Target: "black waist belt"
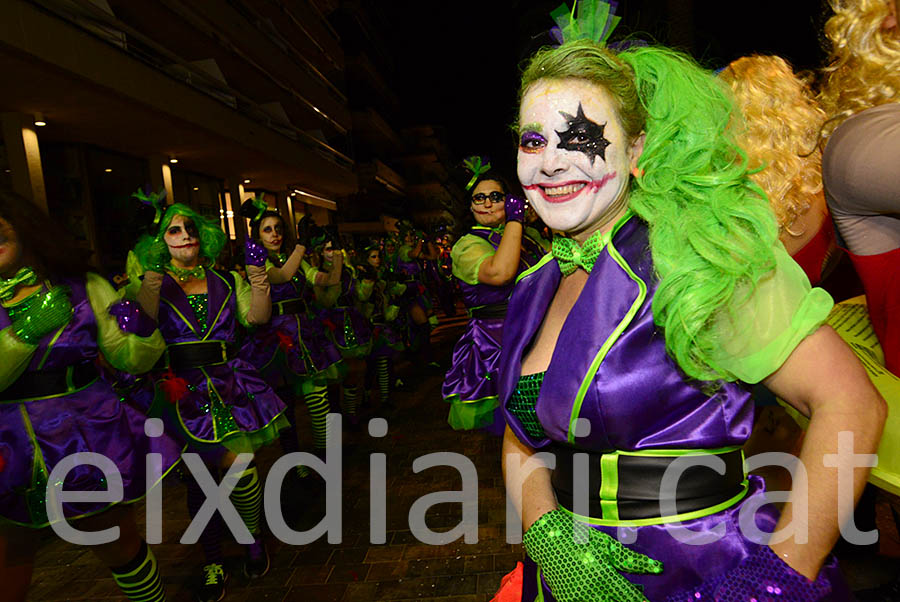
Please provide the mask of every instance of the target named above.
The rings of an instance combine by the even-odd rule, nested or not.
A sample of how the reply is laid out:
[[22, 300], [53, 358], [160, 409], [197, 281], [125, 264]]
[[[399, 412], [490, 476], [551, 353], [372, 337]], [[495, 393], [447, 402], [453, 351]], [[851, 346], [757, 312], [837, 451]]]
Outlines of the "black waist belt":
[[213, 365], [223, 364], [236, 356], [232, 347], [223, 341], [215, 341], [211, 342], [196, 342], [170, 345], [161, 359], [163, 369], [167, 366], [176, 372], [183, 370], [193, 369]]
[[74, 392], [85, 387], [98, 378], [99, 374], [96, 366], [92, 363], [83, 363], [74, 366], [70, 366], [63, 370], [43, 370], [36, 372], [25, 372], [11, 385], [0, 392], [0, 402], [46, 398], [58, 396]]
[[505, 318], [507, 312], [508, 304], [507, 302], [503, 302], [474, 308], [469, 310], [469, 317], [479, 319]]
[[[574, 511], [573, 490], [574, 479], [587, 484], [588, 515], [594, 518], [627, 520], [648, 519], [699, 511], [719, 505], [741, 495], [745, 488], [742, 451], [738, 449], [716, 453], [699, 450], [689, 455], [657, 455], [668, 452], [661, 450], [653, 455], [616, 452], [608, 453], [586, 452], [566, 445], [553, 445], [549, 451], [556, 453], [556, 468], [552, 474], [552, 483], [560, 505]], [[587, 456], [587, 471], [581, 465], [575, 473], [574, 461], [576, 452]], [[663, 477], [671, 466], [670, 478], [678, 475], [677, 481], [667, 482], [663, 491]], [[724, 473], [717, 472], [724, 466]]]
[[293, 314], [301, 314], [306, 313], [307, 309], [305, 301], [301, 299], [290, 299], [272, 304], [272, 312], [274, 316]]

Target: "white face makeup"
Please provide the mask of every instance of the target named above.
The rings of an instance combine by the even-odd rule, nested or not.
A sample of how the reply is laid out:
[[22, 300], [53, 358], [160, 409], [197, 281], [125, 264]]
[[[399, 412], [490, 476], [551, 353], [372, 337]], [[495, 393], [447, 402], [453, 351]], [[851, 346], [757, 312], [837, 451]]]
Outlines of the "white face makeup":
[[[506, 218], [505, 213], [505, 198], [503, 201], [493, 202], [490, 198], [485, 198], [483, 204], [479, 205], [474, 203], [470, 197], [470, 207], [478, 224], [483, 226], [494, 227], [504, 222]], [[503, 194], [504, 192], [502, 185], [498, 182], [493, 180], [481, 180], [471, 191], [471, 197], [478, 195], [485, 195], [485, 197], [489, 197], [492, 192]]]
[[627, 191], [633, 148], [618, 120], [613, 102], [605, 90], [582, 79], [540, 80], [530, 87], [521, 104], [518, 161], [518, 175], [531, 206], [551, 229], [567, 233], [582, 241], [595, 231], [611, 228], [627, 206]]
[[269, 216], [262, 219], [259, 229], [260, 238], [263, 245], [268, 251], [274, 252], [278, 252], [281, 247], [283, 239], [283, 225], [280, 218]]
[[324, 247], [322, 252], [323, 260], [330, 263], [333, 259], [334, 252], [332, 247], [332, 243], [330, 241], [325, 243]]
[[367, 261], [370, 266], [374, 268], [380, 268], [381, 263], [381, 259], [380, 250], [374, 249], [369, 251], [367, 257]]
[[11, 224], [4, 219], [0, 217], [0, 277], [4, 277], [8, 278], [14, 276], [20, 266], [21, 252], [16, 233]]
[[166, 231], [164, 237], [173, 261], [183, 267], [194, 267], [198, 262], [200, 249], [198, 231], [193, 221], [180, 214], [175, 214]]

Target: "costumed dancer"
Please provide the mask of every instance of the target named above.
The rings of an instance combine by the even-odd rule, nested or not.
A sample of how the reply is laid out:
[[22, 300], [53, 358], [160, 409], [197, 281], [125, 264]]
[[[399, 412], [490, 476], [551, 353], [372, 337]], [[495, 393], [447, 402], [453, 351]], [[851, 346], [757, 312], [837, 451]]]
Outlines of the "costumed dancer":
[[443, 399], [450, 404], [448, 422], [454, 429], [463, 430], [486, 427], [495, 435], [502, 435], [505, 424], [497, 397], [497, 370], [501, 349], [503, 326], [507, 311], [507, 302], [517, 275], [535, 265], [546, 252], [538, 232], [524, 227], [525, 200], [512, 195], [507, 181], [478, 156], [466, 159], [465, 164], [472, 174], [465, 188], [470, 194], [470, 209], [476, 223], [455, 244], [451, 253], [453, 274], [458, 279], [464, 303], [470, 318], [465, 331], [454, 347], [450, 367], [445, 376], [442, 388]]
[[[327, 383], [338, 379], [341, 356], [322, 323], [311, 311], [308, 302], [312, 297], [312, 282], [321, 285], [329, 283], [329, 277], [338, 278], [339, 272], [329, 275], [310, 266], [303, 258], [310, 245], [312, 221], [306, 215], [298, 222], [296, 245], [285, 227], [285, 222], [280, 214], [269, 209], [264, 200], [257, 198], [243, 202], [240, 214], [250, 219], [252, 238], [264, 246], [268, 254], [265, 267], [271, 289], [272, 317], [270, 323], [256, 327], [242, 346], [241, 356], [253, 365], [276, 391], [287, 406], [285, 414], [291, 426], [281, 431], [281, 445], [285, 454], [300, 451], [296, 417], [295, 400], [302, 396], [310, 413], [312, 428], [314, 453], [323, 459], [327, 444], [326, 419], [330, 409], [327, 391]], [[302, 478], [309, 475], [308, 469], [301, 465], [295, 471], [295, 476]], [[290, 255], [281, 249], [291, 249]]]
[[900, 377], [900, 42], [896, 0], [829, 0], [834, 13], [825, 26], [825, 35], [831, 43], [828, 66], [824, 68], [818, 100], [828, 116], [823, 132], [825, 140], [822, 168], [826, 199], [834, 222], [864, 287], [869, 315], [884, 352], [886, 368]]
[[343, 393], [341, 406], [353, 428], [358, 424], [358, 409], [360, 389], [364, 390], [365, 360], [372, 348], [372, 332], [370, 324], [359, 309], [361, 289], [353, 268], [345, 263], [340, 237], [334, 227], [325, 227], [312, 243], [320, 252], [320, 269], [328, 273], [336, 274], [337, 280], [330, 279], [324, 284], [320, 282], [314, 286], [316, 301], [320, 309], [319, 314], [330, 331], [332, 338], [344, 360], [346, 371], [341, 387]]
[[[287, 426], [283, 402], [250, 364], [237, 356], [238, 328], [268, 323], [272, 308], [265, 265], [266, 249], [248, 238], [245, 255], [249, 284], [234, 272], [222, 272], [211, 268], [225, 243], [225, 235], [217, 225], [185, 205], [159, 206], [158, 230], [140, 237], [134, 251], [144, 271], [139, 290], [131, 292], [148, 314], [157, 319], [167, 346], [162, 364], [150, 376], [160, 394], [153, 399], [148, 414], [167, 419], [193, 452], [198, 452], [217, 482], [220, 469], [229, 470], [238, 453], [250, 453], [278, 438], [278, 430]], [[257, 468], [253, 462], [241, 472], [227, 477], [233, 486], [230, 498], [254, 540], [247, 546], [243, 570], [248, 579], [261, 578], [269, 569], [269, 558], [261, 531], [262, 492]], [[222, 599], [227, 576], [223, 568], [222, 543], [224, 524], [217, 512], [200, 538], [206, 562], [196, 595], [201, 602]], [[206, 497], [194, 479], [187, 479], [187, 503], [191, 518], [197, 513]]]
[[[0, 387], [0, 581], [3, 600], [24, 601], [30, 583], [39, 530], [54, 522], [79, 520], [72, 527], [85, 532], [117, 527], [120, 537], [109, 543], [92, 546], [92, 550], [111, 570], [116, 583], [130, 600], [149, 602], [166, 600], [156, 559], [139, 534], [130, 503], [142, 498], [178, 461], [182, 446], [160, 432], [138, 411], [123, 401], [98, 371], [100, 356], [115, 369], [138, 373], [150, 369], [166, 346], [153, 320], [134, 302], [121, 302], [110, 283], [89, 269], [84, 252], [78, 248], [70, 236], [32, 203], [6, 190], [0, 190]], [[56, 511], [60, 491], [101, 493], [111, 489], [112, 476], [88, 464], [79, 464], [66, 473], [50, 478], [55, 468], [74, 452], [96, 453], [110, 461], [119, 475], [120, 501], [61, 502], [62, 517]], [[149, 453], [158, 454], [157, 474], [147, 473]]]
[[395, 271], [406, 287], [403, 310], [407, 320], [407, 346], [409, 351], [424, 359], [426, 363], [433, 364], [430, 345], [430, 332], [437, 322], [423, 282], [423, 275], [420, 260], [434, 259], [438, 256], [432, 244], [426, 244], [422, 236], [408, 220], [401, 220], [398, 224], [400, 245], [396, 254]]
[[393, 407], [390, 398], [391, 380], [395, 355], [404, 349], [402, 334], [397, 327], [400, 310], [397, 299], [407, 289], [404, 284], [390, 280], [382, 264], [381, 245], [376, 241], [365, 246], [362, 253], [365, 264], [359, 267], [361, 290], [371, 292], [364, 301], [363, 313], [371, 321], [373, 332], [373, 341], [372, 350], [367, 359], [365, 389], [370, 390], [373, 381], [377, 380], [380, 397], [380, 409], [385, 412]]
[[[726, 87], [684, 55], [661, 47], [632, 48], [616, 55], [601, 44], [609, 29], [609, 5], [586, 2], [575, 20], [564, 5], [555, 12], [566, 43], [537, 53], [524, 70], [520, 95], [518, 174], [532, 207], [555, 233], [550, 256], [521, 276], [511, 297], [504, 331], [499, 388], [508, 423], [503, 452], [507, 492], [523, 520], [527, 566], [505, 582], [511, 599], [642, 601], [767, 600], [777, 591], [781, 599], [800, 601], [853, 599], [830, 552], [853, 505], [839, 502], [838, 471], [824, 463], [838, 448], [838, 432], [852, 432], [854, 453], [875, 452], [886, 413], [885, 405], [853, 353], [824, 322], [833, 303], [825, 291], [811, 288], [804, 273], [782, 248], [770, 207], [749, 179], [745, 163], [728, 130], [735, 113]], [[740, 448], [752, 428], [753, 403], [742, 382], [761, 382], [811, 419], [800, 457], [809, 479], [793, 488], [781, 516], [767, 501], [760, 478], [745, 475]], [[843, 497], [858, 499], [868, 472], [843, 455]], [[805, 543], [768, 534], [793, 526], [807, 530]], [[676, 483], [666, 483], [664, 473], [691, 466]], [[539, 451], [555, 452], [555, 470], [549, 467]]]
[[839, 259], [834, 229], [825, 201], [821, 175], [821, 151], [817, 143], [826, 115], [814, 99], [808, 85], [795, 76], [790, 66], [780, 56], [755, 56], [743, 57], [732, 62], [721, 72], [720, 77], [731, 86], [737, 105], [745, 120], [738, 137], [738, 145], [747, 152], [752, 179], [764, 191], [775, 214], [779, 229], [779, 238], [792, 258], [803, 268], [813, 286], [818, 285]]

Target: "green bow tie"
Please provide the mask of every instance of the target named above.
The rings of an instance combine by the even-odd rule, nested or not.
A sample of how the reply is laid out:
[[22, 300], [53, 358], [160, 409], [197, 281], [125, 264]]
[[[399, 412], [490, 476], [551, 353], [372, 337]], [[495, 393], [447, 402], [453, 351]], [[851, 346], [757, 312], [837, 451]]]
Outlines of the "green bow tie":
[[29, 286], [37, 284], [37, 278], [31, 268], [23, 267], [9, 280], [0, 278], [0, 300], [6, 301], [12, 298], [15, 294], [16, 288], [21, 285], [25, 286]]
[[553, 238], [551, 253], [558, 263], [563, 276], [567, 276], [579, 267], [590, 273], [596, 260], [605, 246], [606, 240], [602, 233], [598, 231], [590, 236], [583, 245], [579, 245], [576, 241], [570, 238], [559, 236]]
[[190, 278], [201, 279], [205, 278], [205, 271], [204, 266], [200, 265], [193, 268], [180, 268], [172, 264], [168, 264], [165, 268], [174, 274], [174, 276], [182, 282], [187, 282]]

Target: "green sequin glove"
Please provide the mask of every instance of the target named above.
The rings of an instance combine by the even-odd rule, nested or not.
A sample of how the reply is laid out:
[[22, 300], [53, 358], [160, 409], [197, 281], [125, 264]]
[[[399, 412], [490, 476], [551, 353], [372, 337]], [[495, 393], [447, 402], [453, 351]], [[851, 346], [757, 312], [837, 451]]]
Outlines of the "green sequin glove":
[[629, 549], [607, 534], [583, 524], [574, 522], [571, 515], [558, 509], [548, 512], [539, 518], [524, 534], [523, 543], [528, 554], [538, 565], [555, 598], [560, 602], [583, 602], [588, 600], [602, 602], [643, 602], [645, 598], [639, 588], [624, 578], [618, 571], [630, 573], [655, 574], [662, 572], [662, 563]]
[[73, 308], [68, 296], [69, 292], [68, 287], [57, 286], [45, 293], [40, 294], [40, 298], [16, 318], [12, 324], [13, 332], [18, 339], [30, 345], [36, 345], [46, 334], [55, 331], [64, 326], [71, 320], [73, 313]]
[[153, 271], [164, 275], [170, 263], [171, 257], [167, 244], [161, 238], [153, 241], [146, 249], [144, 256], [139, 258], [145, 270]]

